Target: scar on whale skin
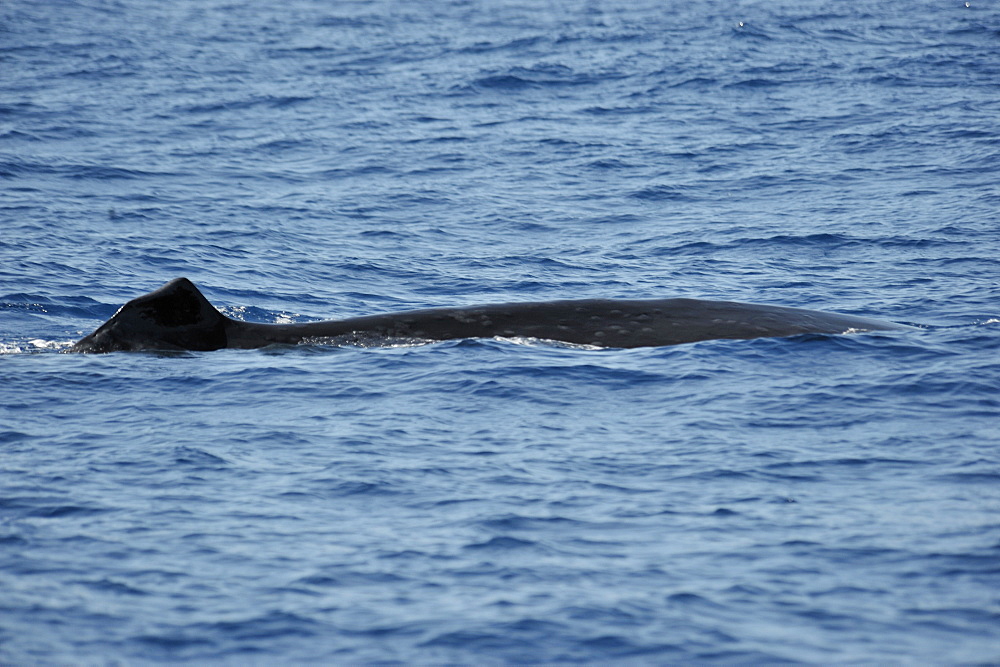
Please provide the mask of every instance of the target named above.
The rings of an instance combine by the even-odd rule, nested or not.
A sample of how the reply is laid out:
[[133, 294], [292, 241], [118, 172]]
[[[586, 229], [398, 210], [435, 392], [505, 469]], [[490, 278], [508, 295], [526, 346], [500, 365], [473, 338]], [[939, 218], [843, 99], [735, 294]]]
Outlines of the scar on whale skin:
[[404, 338], [430, 340], [495, 337], [534, 338], [597, 346], [624, 348], [663, 346], [715, 339], [745, 339], [789, 336], [808, 333], [836, 334], [875, 331], [907, 331], [915, 328], [892, 322], [835, 313], [778, 306], [681, 298], [646, 300], [589, 299], [425, 309], [330, 321], [288, 324], [265, 324], [236, 321], [218, 312], [190, 280], [180, 277], [152, 292], [129, 301], [103, 325], [71, 347], [69, 351], [87, 353], [148, 350], [183, 350], [206, 351], [228, 348], [257, 348], [275, 344], [294, 344], [312, 340], [345, 337], [372, 339]]

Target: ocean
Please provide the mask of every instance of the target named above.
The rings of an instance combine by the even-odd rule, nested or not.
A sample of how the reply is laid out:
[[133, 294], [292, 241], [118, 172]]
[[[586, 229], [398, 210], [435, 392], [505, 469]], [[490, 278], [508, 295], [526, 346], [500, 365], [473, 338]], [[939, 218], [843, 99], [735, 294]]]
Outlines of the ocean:
[[[4, 0], [0, 16], [0, 664], [38, 664], [983, 663], [1000, 662], [1000, 7], [987, 0], [890, 3], [630, 0], [262, 1]], [[479, 339], [380, 345], [302, 345], [208, 352], [67, 354], [67, 348], [130, 300], [180, 276], [189, 277], [226, 316], [257, 322], [303, 322], [430, 307], [560, 299], [697, 297], [836, 311], [915, 325], [916, 331], [731, 340], [623, 350], [522, 339]]]

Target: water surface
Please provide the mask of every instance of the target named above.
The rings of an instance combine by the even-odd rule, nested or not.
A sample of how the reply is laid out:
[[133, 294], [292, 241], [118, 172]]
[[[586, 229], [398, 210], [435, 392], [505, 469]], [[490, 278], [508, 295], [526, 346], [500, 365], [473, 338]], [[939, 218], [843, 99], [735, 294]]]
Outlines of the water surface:
[[[0, 660], [11, 663], [255, 662], [987, 662], [1000, 660], [1000, 438], [998, 167], [1000, 14], [992, 3], [681, 2], [358, 2], [12, 2], [0, 5]], [[726, 341], [634, 350], [584, 349], [538, 341], [472, 340], [386, 347], [308, 346], [177, 354], [66, 355], [57, 353], [112, 315], [122, 303], [183, 274], [229, 316], [264, 322], [304, 321], [421, 307], [566, 298], [711, 298], [832, 310], [917, 324], [919, 332]]]

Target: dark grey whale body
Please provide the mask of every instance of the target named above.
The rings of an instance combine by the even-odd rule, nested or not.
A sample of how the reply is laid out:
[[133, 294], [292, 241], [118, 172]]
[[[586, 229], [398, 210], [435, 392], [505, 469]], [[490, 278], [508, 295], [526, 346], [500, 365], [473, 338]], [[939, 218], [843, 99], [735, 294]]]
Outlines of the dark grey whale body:
[[747, 339], [813, 333], [837, 334], [850, 332], [907, 330], [913, 327], [873, 319], [797, 308], [681, 298], [654, 300], [572, 300], [428, 309], [331, 321], [289, 324], [259, 324], [233, 320], [218, 312], [187, 278], [179, 278], [150, 293], [127, 302], [109, 321], [71, 347], [70, 352], [96, 353], [145, 350], [188, 350], [205, 351], [226, 348], [258, 348], [273, 344], [293, 344], [316, 339], [334, 339], [342, 341], [400, 338], [434, 340], [488, 337], [526, 337], [618, 348], [672, 345], [711, 339]]

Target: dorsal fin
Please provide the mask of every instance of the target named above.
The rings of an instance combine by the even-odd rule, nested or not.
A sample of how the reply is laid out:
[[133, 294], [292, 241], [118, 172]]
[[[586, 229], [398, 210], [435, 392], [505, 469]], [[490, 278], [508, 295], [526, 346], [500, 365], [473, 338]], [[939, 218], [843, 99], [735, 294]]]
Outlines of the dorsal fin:
[[215, 309], [191, 281], [185, 278], [178, 278], [150, 293], [129, 301], [109, 320], [92, 334], [78, 342], [71, 350], [79, 352], [103, 352], [148, 349], [175, 350], [216, 350], [227, 346], [226, 325], [229, 320]]

